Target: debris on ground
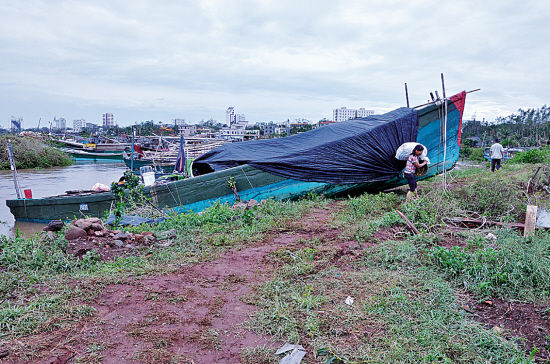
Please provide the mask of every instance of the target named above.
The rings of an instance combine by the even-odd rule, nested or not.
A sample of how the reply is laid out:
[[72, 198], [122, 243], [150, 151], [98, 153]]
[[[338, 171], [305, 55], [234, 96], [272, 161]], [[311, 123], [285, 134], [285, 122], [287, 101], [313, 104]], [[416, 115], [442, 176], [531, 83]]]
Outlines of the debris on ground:
[[[98, 251], [101, 258], [105, 260], [124, 255], [131, 251], [140, 247], [147, 247], [151, 246], [164, 247], [170, 246], [173, 242], [168, 239], [174, 239], [177, 235], [177, 231], [174, 229], [166, 231], [163, 235], [162, 239], [158, 239], [152, 232], [132, 233], [107, 229], [99, 218], [75, 219], [65, 232], [65, 238], [68, 242], [67, 249], [67, 253], [79, 258], [83, 257], [88, 252], [94, 250]], [[53, 234], [50, 230], [47, 234]], [[159, 240], [164, 240], [160, 244]]]
[[345, 303], [350, 306], [352, 306], [354, 302], [354, 298], [350, 296], [347, 296], [346, 300], [345, 298]]
[[295, 345], [286, 343], [276, 351], [275, 355], [280, 355], [286, 353], [290, 351], [290, 353], [283, 357], [279, 362], [279, 364], [300, 364], [306, 353], [305, 349], [300, 345]]
[[488, 233], [486, 237], [489, 241], [490, 240], [496, 241], [497, 239], [496, 235], [495, 235], [492, 233]]

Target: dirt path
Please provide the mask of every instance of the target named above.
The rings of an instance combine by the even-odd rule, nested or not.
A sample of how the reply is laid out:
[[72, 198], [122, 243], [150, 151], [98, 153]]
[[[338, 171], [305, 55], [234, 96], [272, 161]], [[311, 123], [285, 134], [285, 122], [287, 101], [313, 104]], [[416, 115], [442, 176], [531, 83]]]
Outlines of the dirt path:
[[[333, 206], [329, 209], [316, 209], [307, 216], [295, 222], [259, 242], [240, 250], [231, 250], [212, 261], [185, 267], [176, 273], [131, 279], [124, 283], [105, 286], [100, 296], [90, 304], [96, 309], [95, 315], [75, 325], [69, 330], [60, 330], [23, 339], [25, 347], [36, 347], [35, 356], [31, 362], [48, 363], [98, 362], [109, 363], [157, 363], [161, 362], [206, 363], [239, 363], [242, 349], [263, 345], [274, 346], [278, 344], [244, 329], [242, 325], [256, 308], [243, 302], [242, 298], [250, 294], [253, 286], [268, 278], [272, 267], [263, 259], [269, 254], [285, 246], [300, 244], [299, 240], [322, 236], [336, 238], [338, 231], [330, 227]], [[25, 362], [10, 356], [12, 362]]]

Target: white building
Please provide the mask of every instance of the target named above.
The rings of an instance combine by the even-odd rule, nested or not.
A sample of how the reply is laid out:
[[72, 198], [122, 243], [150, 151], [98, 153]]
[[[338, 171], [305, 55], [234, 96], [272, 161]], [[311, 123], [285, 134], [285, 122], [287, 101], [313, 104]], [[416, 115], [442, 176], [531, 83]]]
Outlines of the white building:
[[244, 114], [236, 114], [235, 111], [234, 107], [229, 107], [226, 111], [226, 124], [231, 128], [234, 124], [238, 124], [245, 125], [247, 124], [246, 118]]
[[12, 132], [20, 132], [22, 129], [23, 118], [21, 117], [17, 117], [11, 116], [10, 119], [10, 128]]
[[218, 136], [223, 139], [235, 141], [241, 141], [253, 139], [258, 139], [260, 135], [260, 130], [253, 130], [229, 128], [225, 128], [218, 131]]
[[65, 118], [58, 118], [54, 117], [53, 123], [54, 121], [54, 128], [59, 131], [65, 131], [66, 127], [66, 122]]
[[83, 119], [76, 119], [78, 120], [73, 120], [73, 131], [79, 133], [83, 130], [82, 129], [86, 126], [86, 121]]
[[345, 121], [347, 120], [374, 115], [374, 110], [366, 110], [365, 108], [355, 109], [348, 109], [344, 107], [333, 110], [333, 120], [337, 122]]
[[114, 115], [111, 113], [105, 113], [102, 115], [103, 123], [103, 127], [106, 128], [111, 128], [115, 126]]

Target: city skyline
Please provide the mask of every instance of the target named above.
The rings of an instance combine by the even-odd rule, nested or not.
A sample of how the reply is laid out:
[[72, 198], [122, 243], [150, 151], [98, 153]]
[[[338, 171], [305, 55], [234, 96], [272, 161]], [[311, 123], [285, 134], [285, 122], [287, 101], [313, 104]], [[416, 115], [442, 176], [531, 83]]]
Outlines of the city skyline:
[[0, 2], [0, 80], [0, 124], [5, 128], [11, 115], [23, 117], [25, 127], [61, 115], [68, 120], [85, 119], [99, 124], [105, 110], [114, 114], [119, 125], [126, 126], [136, 121], [181, 118], [192, 121], [207, 119], [224, 120], [225, 105], [236, 105], [252, 121], [331, 118], [331, 111], [336, 107], [368, 108], [380, 113], [405, 105], [404, 82], [408, 83], [411, 106], [428, 101], [430, 91], [441, 90], [440, 73], [444, 72], [448, 94], [478, 88], [482, 91], [468, 96], [465, 118], [488, 119], [508, 115], [520, 108], [537, 108], [548, 103], [550, 74], [545, 70], [550, 30], [545, 24], [550, 12], [550, 3], [533, 0], [521, 6], [512, 1], [481, 3], [472, 1], [444, 3], [432, 1], [414, 2], [307, 1], [299, 3], [287, 1], [193, 1], [160, 4], [146, 0], [120, 4], [104, 1], [65, 2], [32, 0], [24, 3]]

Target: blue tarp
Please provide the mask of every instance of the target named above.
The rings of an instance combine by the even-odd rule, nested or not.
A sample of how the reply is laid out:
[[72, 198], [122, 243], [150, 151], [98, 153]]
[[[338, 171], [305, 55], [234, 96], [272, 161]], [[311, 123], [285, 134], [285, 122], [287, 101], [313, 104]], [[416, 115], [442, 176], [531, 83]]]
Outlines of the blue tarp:
[[301, 181], [331, 183], [357, 183], [387, 180], [398, 175], [405, 166], [405, 162], [396, 160], [393, 155], [402, 143], [416, 141], [418, 132], [418, 114], [414, 109], [400, 108], [382, 115], [376, 115], [332, 124], [307, 132], [284, 138], [251, 141], [227, 144], [209, 152], [194, 161], [193, 166], [195, 174], [204, 174], [246, 164], [276, 175]]

